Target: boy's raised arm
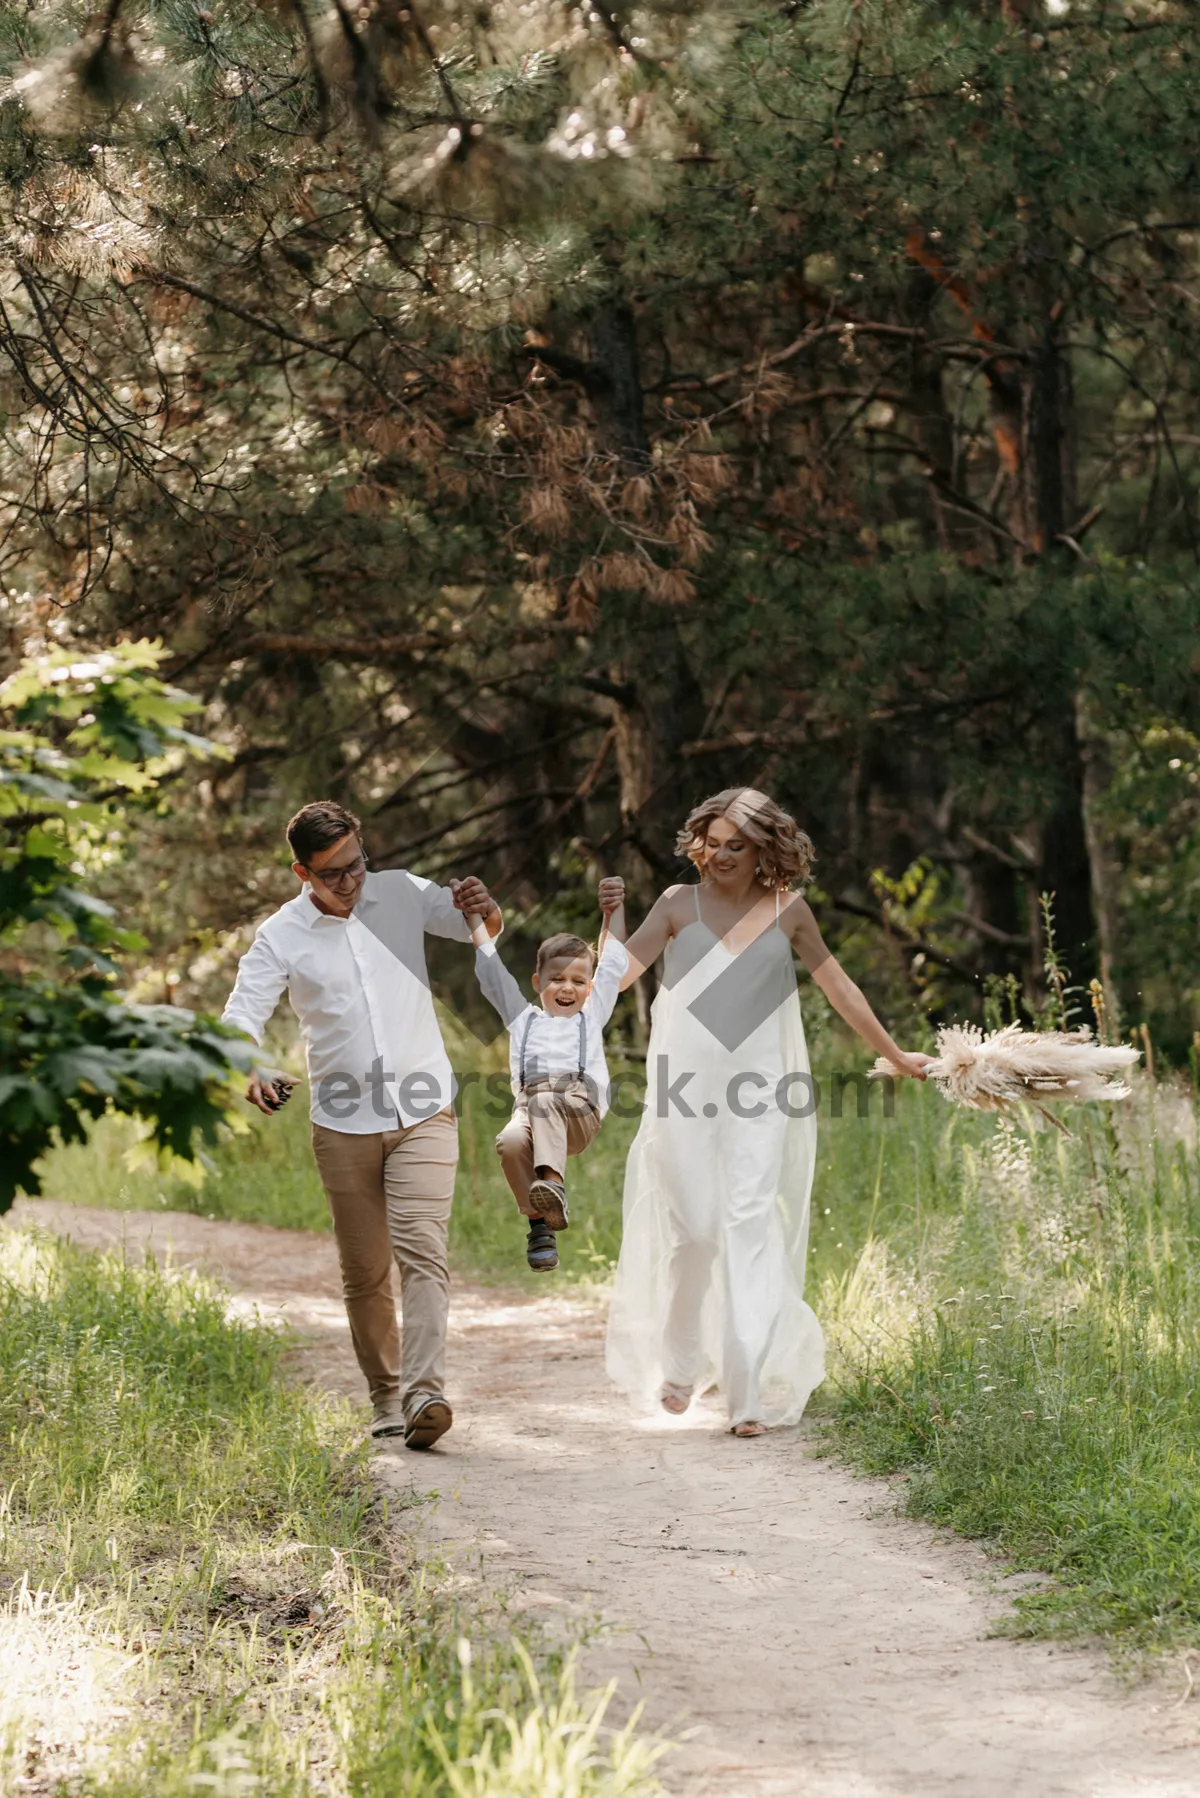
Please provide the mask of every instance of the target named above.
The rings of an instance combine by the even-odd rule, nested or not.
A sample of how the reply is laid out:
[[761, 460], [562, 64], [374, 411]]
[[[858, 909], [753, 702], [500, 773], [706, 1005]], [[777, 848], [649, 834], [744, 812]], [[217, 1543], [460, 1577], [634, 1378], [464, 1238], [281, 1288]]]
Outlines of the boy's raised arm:
[[476, 946], [475, 966], [480, 988], [508, 1028], [529, 1009], [531, 1003], [522, 992], [519, 985], [502, 961], [488, 932], [486, 921], [481, 917], [472, 917], [470, 921], [472, 940]]
[[624, 908], [625, 894], [625, 883], [620, 876], [611, 876], [601, 879], [598, 889], [598, 900], [604, 920], [601, 933], [600, 952], [602, 952], [605, 938], [610, 935], [623, 944], [626, 937], [626, 921]]
[[621, 980], [629, 965], [629, 958], [625, 948], [624, 881], [619, 877], [607, 877], [600, 882], [598, 896], [604, 920], [598, 945], [597, 963], [586, 1007], [604, 1025], [612, 1014], [620, 989]]
[[462, 879], [451, 878], [448, 888], [455, 911], [462, 914], [471, 930], [472, 940], [475, 941], [474, 926], [477, 920], [484, 924], [488, 938], [496, 938], [503, 930], [503, 917], [501, 909], [482, 881], [477, 876], [468, 876]]

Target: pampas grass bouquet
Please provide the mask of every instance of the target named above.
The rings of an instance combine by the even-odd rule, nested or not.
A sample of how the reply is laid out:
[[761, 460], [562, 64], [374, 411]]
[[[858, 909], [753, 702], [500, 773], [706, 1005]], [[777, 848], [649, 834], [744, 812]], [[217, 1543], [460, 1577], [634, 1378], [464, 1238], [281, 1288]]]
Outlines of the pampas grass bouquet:
[[[1114, 1101], [1130, 1096], [1123, 1076], [1139, 1058], [1139, 1051], [1130, 1046], [1110, 1046], [1096, 1041], [1088, 1028], [1034, 1032], [1012, 1024], [987, 1034], [976, 1025], [949, 1025], [938, 1030], [938, 1054], [925, 1070], [948, 1101], [976, 1110], [1004, 1112], [1021, 1103], [1032, 1104], [1055, 1124], [1059, 1123], [1045, 1109], [1046, 1102]], [[900, 1072], [882, 1056], [871, 1071], [874, 1077], [896, 1076]]]

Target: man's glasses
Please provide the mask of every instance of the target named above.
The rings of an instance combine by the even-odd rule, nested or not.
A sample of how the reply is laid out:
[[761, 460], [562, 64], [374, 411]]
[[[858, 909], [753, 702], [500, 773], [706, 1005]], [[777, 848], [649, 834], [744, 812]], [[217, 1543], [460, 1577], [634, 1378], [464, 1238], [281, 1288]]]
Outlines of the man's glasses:
[[354, 861], [341, 867], [316, 870], [304, 863], [305, 869], [311, 878], [335, 890], [346, 888], [358, 881], [369, 867], [369, 859], [364, 851]]

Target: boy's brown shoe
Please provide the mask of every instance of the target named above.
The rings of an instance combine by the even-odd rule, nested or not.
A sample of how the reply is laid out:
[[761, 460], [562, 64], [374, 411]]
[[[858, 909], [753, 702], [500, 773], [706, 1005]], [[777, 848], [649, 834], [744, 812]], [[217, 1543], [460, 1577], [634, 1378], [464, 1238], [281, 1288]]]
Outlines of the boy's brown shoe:
[[536, 1272], [555, 1270], [560, 1265], [554, 1236], [542, 1218], [532, 1218], [529, 1222], [526, 1254], [529, 1267]]
[[529, 1188], [529, 1202], [533, 1215], [542, 1218], [552, 1231], [567, 1229], [569, 1222], [565, 1186], [557, 1181], [536, 1178]]

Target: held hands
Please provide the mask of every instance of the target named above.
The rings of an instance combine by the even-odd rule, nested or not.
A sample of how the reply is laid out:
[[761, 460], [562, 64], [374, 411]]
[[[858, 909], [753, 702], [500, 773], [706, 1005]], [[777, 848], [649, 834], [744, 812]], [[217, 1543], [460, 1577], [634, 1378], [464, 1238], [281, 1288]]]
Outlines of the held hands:
[[608, 876], [599, 881], [598, 900], [601, 911], [607, 919], [625, 903], [625, 882], [620, 876]]
[[474, 915], [485, 916], [496, 906], [484, 883], [477, 877], [469, 876], [464, 879], [450, 879], [449, 886], [456, 908], [468, 916]]
[[455, 906], [467, 919], [472, 928], [472, 935], [476, 935], [476, 927], [485, 923], [487, 936], [498, 935], [502, 922], [500, 908], [481, 879], [472, 875], [461, 880], [451, 878], [449, 885]]

